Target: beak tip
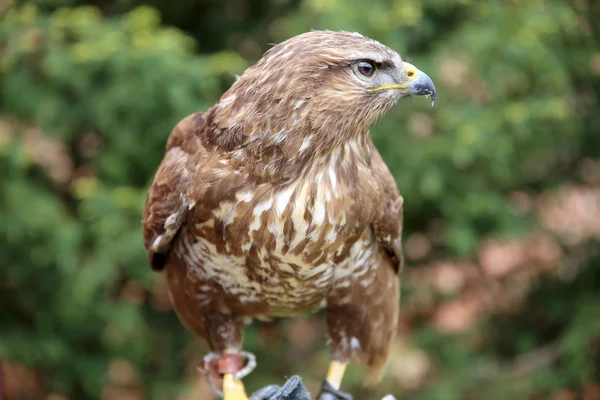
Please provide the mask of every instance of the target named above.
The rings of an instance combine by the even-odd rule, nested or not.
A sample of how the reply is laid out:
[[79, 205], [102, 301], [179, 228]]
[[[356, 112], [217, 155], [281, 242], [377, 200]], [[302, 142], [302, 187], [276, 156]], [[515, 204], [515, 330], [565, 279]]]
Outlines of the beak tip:
[[420, 76], [409, 85], [409, 90], [410, 94], [417, 95], [421, 95], [430, 96], [432, 103], [433, 107], [435, 102], [436, 96], [436, 89], [434, 84], [430, 77], [426, 73], [421, 72]]

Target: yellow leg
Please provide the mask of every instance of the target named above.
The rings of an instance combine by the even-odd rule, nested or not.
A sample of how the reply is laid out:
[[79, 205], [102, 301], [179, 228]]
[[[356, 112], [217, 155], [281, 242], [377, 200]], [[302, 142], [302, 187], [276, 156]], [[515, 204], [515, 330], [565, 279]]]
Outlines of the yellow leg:
[[249, 400], [245, 390], [244, 386], [241, 380], [235, 380], [232, 374], [225, 374], [223, 381], [223, 390], [224, 400]]
[[328, 372], [326, 378], [330, 385], [337, 390], [340, 390], [342, 380], [344, 375], [347, 364], [347, 362], [331, 361], [329, 365]]

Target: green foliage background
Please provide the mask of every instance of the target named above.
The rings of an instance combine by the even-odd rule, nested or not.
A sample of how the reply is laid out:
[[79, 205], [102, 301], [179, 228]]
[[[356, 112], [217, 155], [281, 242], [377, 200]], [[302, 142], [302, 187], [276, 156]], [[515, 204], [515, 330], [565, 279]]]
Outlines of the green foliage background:
[[[373, 129], [373, 135], [405, 198], [405, 234], [409, 265], [403, 274], [403, 321], [388, 373], [381, 386], [370, 392], [360, 387], [361, 369], [351, 367], [343, 386], [361, 400], [392, 392], [406, 399], [535, 399], [582, 395], [600, 399], [600, 318], [600, 256], [597, 245], [600, 231], [600, 110], [597, 103], [600, 90], [600, 9], [590, 0], [469, 1], [429, 0], [182, 0], [177, 2], [42, 0], [0, 3], [0, 259], [0, 350], [12, 398], [47, 398], [52, 394], [74, 399], [115, 398], [184, 398], [201, 376], [193, 369], [206, 348], [192, 340], [169, 308], [161, 278], [148, 268], [141, 241], [140, 218], [147, 187], [161, 158], [166, 138], [174, 124], [189, 113], [210, 107], [239, 74], [272, 44], [309, 29], [356, 30], [393, 48], [431, 76], [439, 91], [435, 109], [420, 99], [403, 103]], [[328, 361], [321, 318], [308, 319], [247, 327], [246, 348], [259, 356], [259, 367], [246, 382], [250, 391], [300, 373], [311, 390], [317, 390]], [[544, 218], [545, 199], [571, 195], [585, 198], [563, 202], [563, 224]], [[436, 287], [423, 271], [439, 271], [440, 261], [467, 283], [450, 290], [443, 289], [452, 276], [443, 275]], [[534, 234], [550, 244], [506, 273], [493, 272], [511, 263], [511, 257], [535, 248]], [[486, 300], [469, 324], [460, 325], [470, 300], [489, 290]], [[507, 243], [498, 262], [485, 261], [490, 243]], [[212, 398], [200, 392], [194, 399]], [[538, 261], [556, 253], [549, 262]]]

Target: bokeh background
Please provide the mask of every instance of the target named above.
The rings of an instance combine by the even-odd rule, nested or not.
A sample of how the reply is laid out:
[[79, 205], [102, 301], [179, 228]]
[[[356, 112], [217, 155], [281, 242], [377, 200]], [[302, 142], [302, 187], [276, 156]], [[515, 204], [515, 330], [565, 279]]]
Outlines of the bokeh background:
[[[405, 248], [408, 264], [403, 273], [402, 315], [387, 374], [381, 385], [370, 393], [361, 387], [362, 369], [352, 365], [343, 386], [359, 400], [372, 400], [391, 392], [404, 399], [549, 399], [553, 400], [600, 399], [600, 107], [600, 5], [592, 0], [462, 1], [436, 0], [114, 0], [0, 1], [0, 356], [8, 399], [147, 399], [214, 400], [196, 368], [206, 348], [183, 329], [171, 308], [161, 276], [151, 272], [142, 247], [140, 221], [146, 193], [172, 127], [184, 115], [210, 107], [240, 72], [257, 60], [270, 45], [312, 28], [357, 31], [391, 46], [433, 78], [439, 91], [435, 109], [426, 98], [403, 103], [371, 131], [374, 139], [395, 176], [405, 200]], [[313, 394], [326, 371], [328, 357], [322, 315], [248, 326], [245, 344], [259, 358], [259, 367], [245, 382], [250, 391], [300, 373]]]

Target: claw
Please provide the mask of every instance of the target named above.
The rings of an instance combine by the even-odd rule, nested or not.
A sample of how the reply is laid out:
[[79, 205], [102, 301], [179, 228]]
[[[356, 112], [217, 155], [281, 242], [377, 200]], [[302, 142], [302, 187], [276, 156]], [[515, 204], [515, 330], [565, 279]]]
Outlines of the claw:
[[340, 391], [340, 388], [347, 364], [347, 362], [331, 361], [329, 367], [327, 375], [317, 399], [320, 400], [353, 400], [351, 395]]
[[320, 392], [316, 400], [352, 400], [352, 396], [350, 394], [342, 392], [334, 387], [326, 380], [325, 380], [322, 387]]

